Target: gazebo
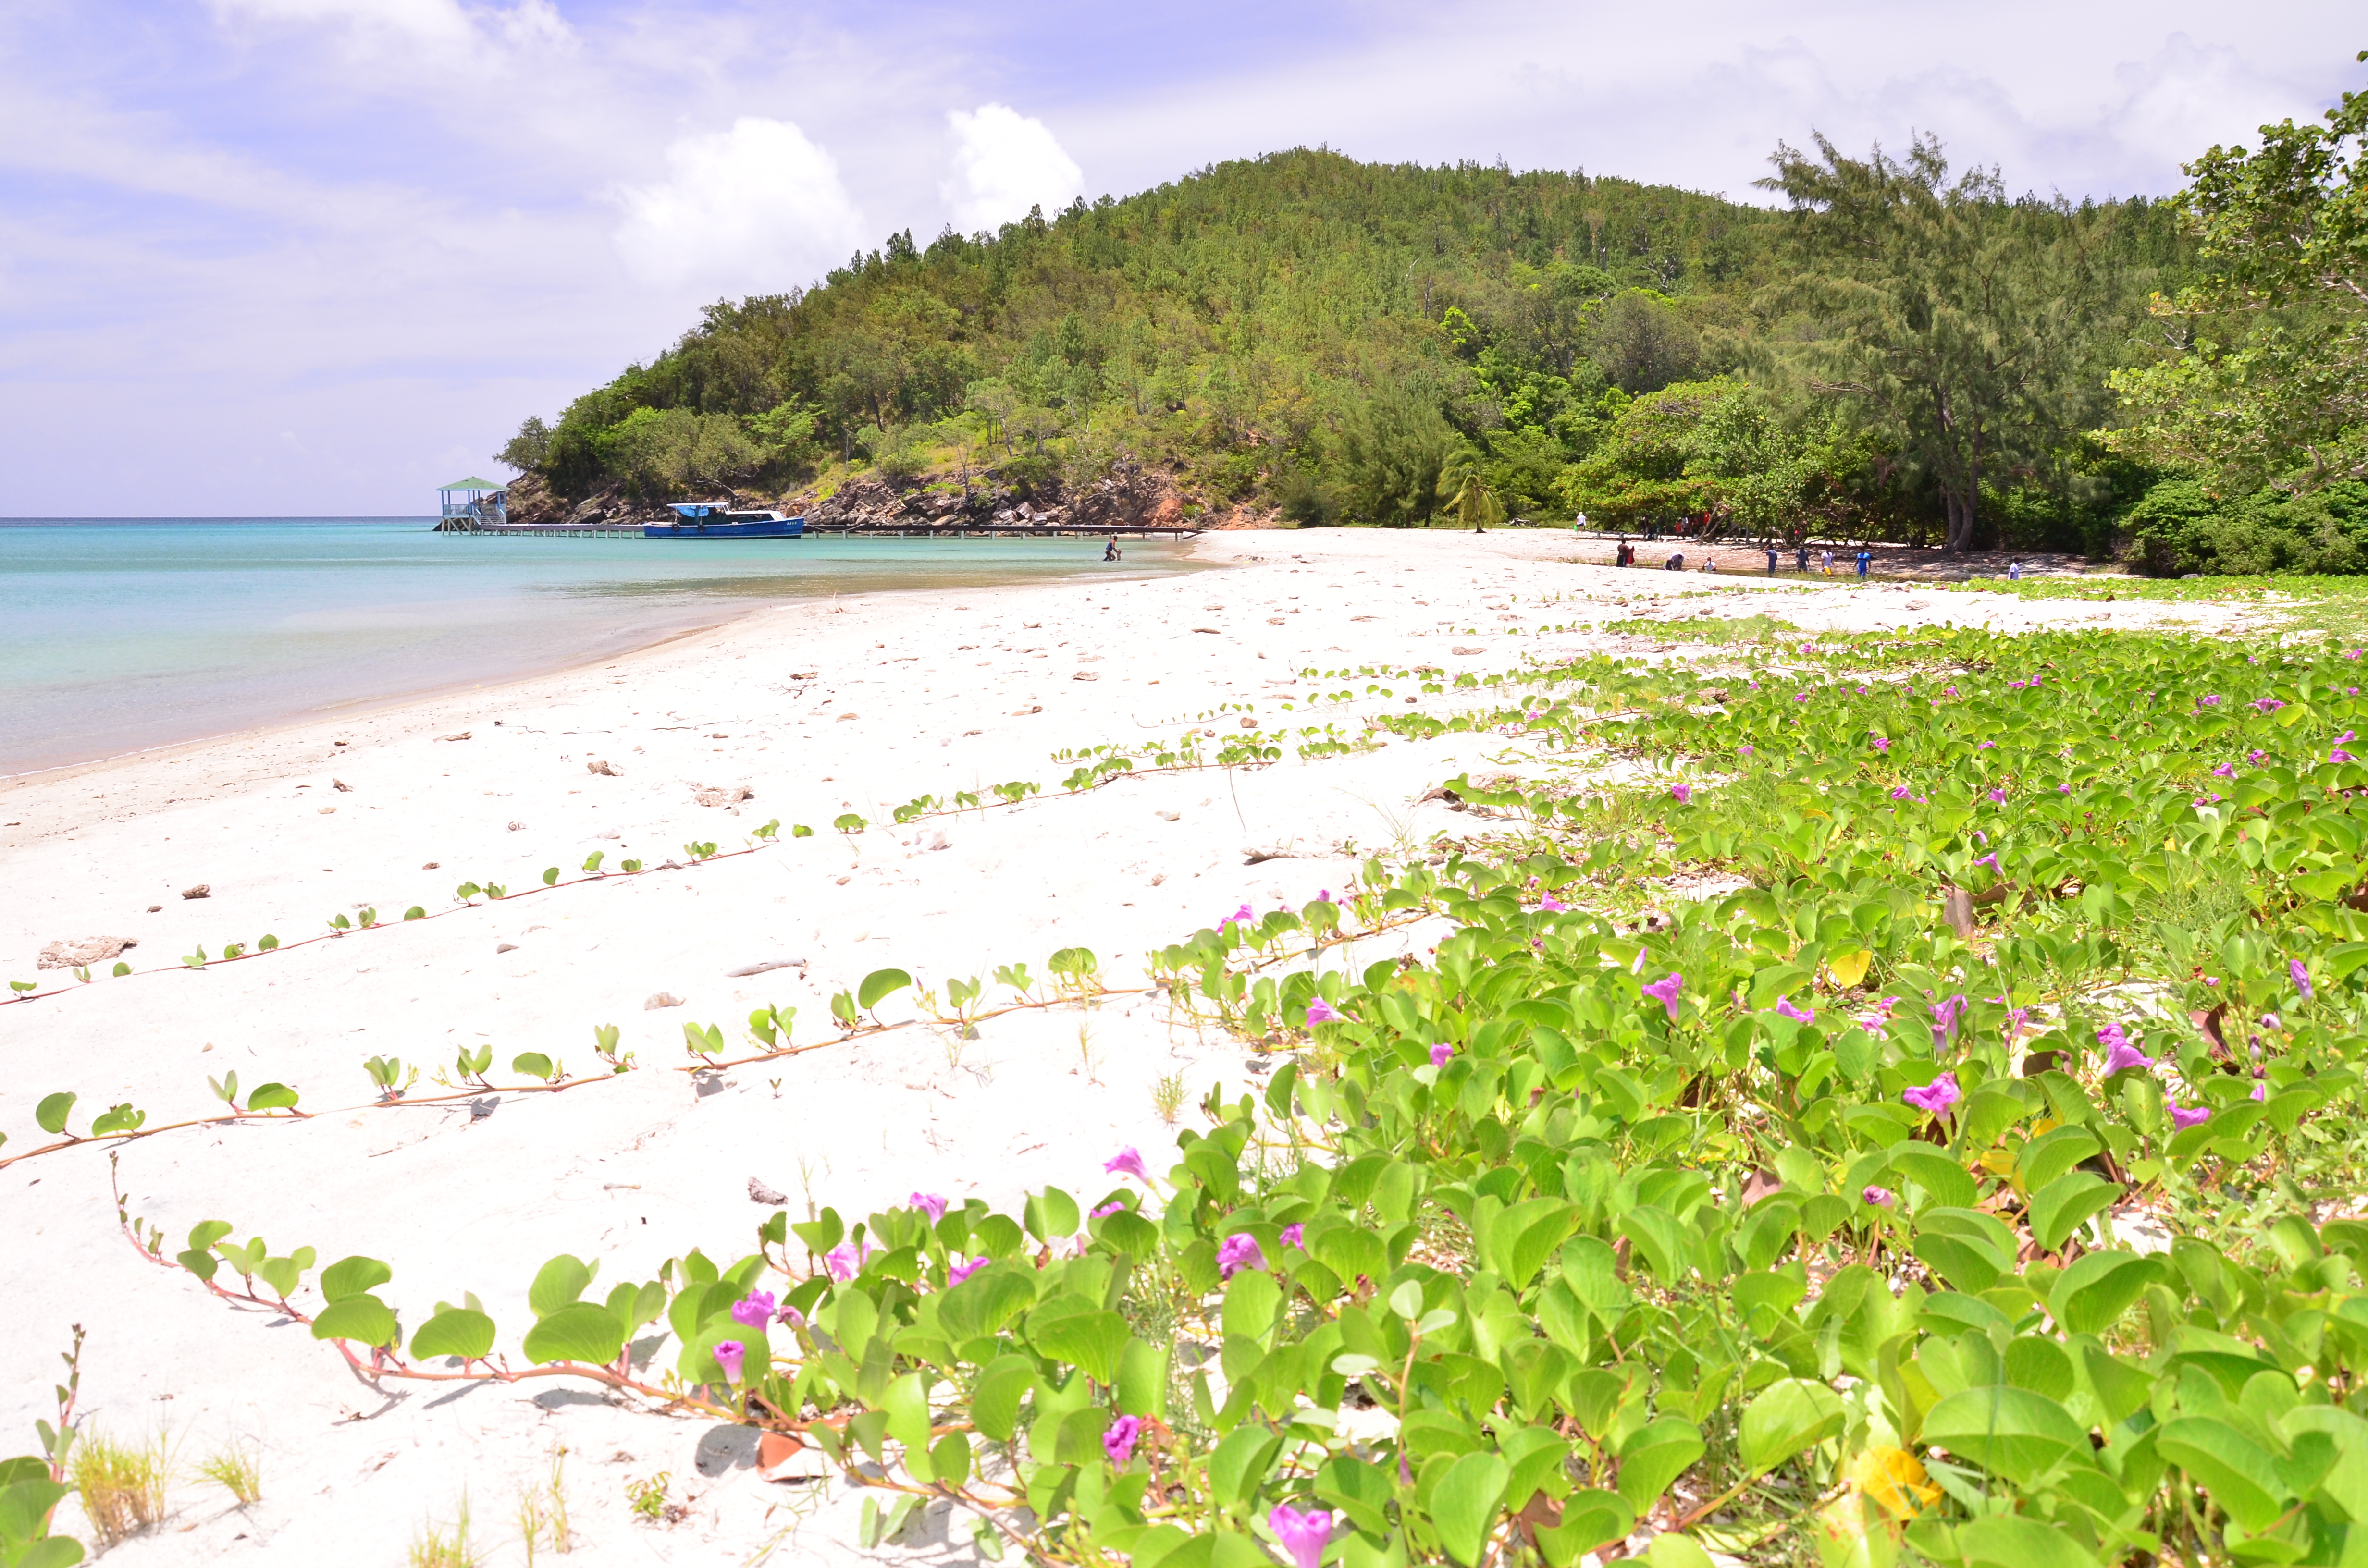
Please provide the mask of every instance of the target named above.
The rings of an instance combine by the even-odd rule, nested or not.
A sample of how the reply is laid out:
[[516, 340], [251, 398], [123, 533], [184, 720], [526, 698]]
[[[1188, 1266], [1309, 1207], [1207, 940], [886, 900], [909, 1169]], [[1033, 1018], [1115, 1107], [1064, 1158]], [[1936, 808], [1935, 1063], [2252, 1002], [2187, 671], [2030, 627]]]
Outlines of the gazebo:
[[487, 528], [507, 526], [506, 486], [473, 476], [458, 480], [438, 488], [440, 506], [440, 529], [454, 530], [473, 527]]

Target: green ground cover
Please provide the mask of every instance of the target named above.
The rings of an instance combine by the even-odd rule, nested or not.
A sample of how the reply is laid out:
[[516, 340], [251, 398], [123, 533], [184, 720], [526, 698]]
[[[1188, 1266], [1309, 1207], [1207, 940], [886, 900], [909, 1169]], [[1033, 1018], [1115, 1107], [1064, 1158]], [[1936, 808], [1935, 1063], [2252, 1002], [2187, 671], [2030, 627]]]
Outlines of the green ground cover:
[[[564, 1255], [535, 1277], [529, 1324], [400, 1294], [374, 1259], [270, 1255], [212, 1221], [177, 1244], [126, 1216], [136, 1245], [225, 1295], [286, 1308], [370, 1377], [565, 1377], [799, 1436], [880, 1489], [866, 1545], [895, 1536], [930, 1497], [971, 1509], [982, 1548], [1072, 1563], [1571, 1563], [1649, 1530], [1652, 1560], [2000, 1564], [2348, 1562], [2368, 1547], [2368, 1229], [2360, 1108], [2368, 978], [2368, 776], [2357, 649], [2093, 631], [2005, 638], [1953, 629], [1813, 638], [1768, 621], [1748, 637], [1688, 637], [1661, 663], [1597, 657], [1444, 685], [1380, 725], [1404, 737], [1488, 733], [1503, 743], [1502, 774], [1449, 779], [1470, 831], [1366, 866], [1360, 885], [1296, 910], [1239, 911], [1159, 952], [1153, 977], [1179, 1012], [1264, 1047], [1277, 1065], [1247, 1094], [1213, 1085], [1172, 1153], [1113, 1151], [1103, 1193], [1038, 1192], [1011, 1215], [973, 1201], [767, 1221], [738, 1248], [696, 1235], [655, 1279], [608, 1284]], [[892, 1006], [964, 1028], [1010, 1008], [1092, 1007], [1107, 992], [1094, 954], [1077, 948], [971, 980], [881, 970], [840, 995], [824, 1040], [791, 1045], [784, 1014], [753, 1017], [742, 1061], [833, 1047], [877, 1029]], [[1413, 957], [1343, 963], [1343, 940], [1413, 923]], [[694, 1070], [737, 1050], [712, 1026], [690, 1030]]]

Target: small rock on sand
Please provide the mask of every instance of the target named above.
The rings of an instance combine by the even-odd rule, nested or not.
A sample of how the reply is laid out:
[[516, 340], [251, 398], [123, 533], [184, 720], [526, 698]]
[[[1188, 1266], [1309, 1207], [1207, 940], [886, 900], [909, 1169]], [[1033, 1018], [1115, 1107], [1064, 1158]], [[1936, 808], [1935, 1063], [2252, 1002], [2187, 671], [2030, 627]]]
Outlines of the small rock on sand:
[[37, 959], [37, 968], [43, 970], [68, 969], [114, 960], [125, 950], [138, 945], [137, 938], [100, 936], [74, 941], [62, 940], [51, 942], [41, 949]]
[[587, 771], [592, 774], [609, 777], [621, 777], [621, 771], [606, 759], [598, 759], [587, 763]]
[[856, 720], [860, 717], [856, 711], [843, 711], [836, 716], [837, 722], [845, 722]]
[[199, 883], [182, 891], [180, 896], [186, 900], [204, 899], [210, 897], [210, 884]]
[[464, 731], [458, 733], [437, 737], [438, 741], [451, 742], [460, 742], [472, 739], [470, 732]]
[[497, 955], [518, 950], [518, 944], [503, 943], [497, 945], [496, 951]]
[[528, 825], [520, 821], [511, 821], [507, 825], [507, 830], [512, 832], [523, 831]]
[[784, 968], [797, 968], [802, 970], [807, 967], [807, 960], [801, 959], [763, 960], [726, 971], [727, 978], [746, 978]]
[[754, 790], [744, 785], [721, 787], [694, 787], [694, 799], [699, 805], [709, 807], [726, 807], [754, 798]]
[[1484, 647], [1469, 645], [1457, 645], [1452, 648], [1452, 654], [1460, 656], [1470, 656], [1485, 654], [1487, 651]]
[[1173, 810], [1157, 810], [1155, 814], [1162, 820], [1169, 822], [1178, 822], [1180, 818], [1180, 812]]
[[770, 1206], [784, 1204], [787, 1200], [784, 1195], [771, 1188], [756, 1176], [750, 1176], [747, 1185], [747, 1192], [751, 1200], [759, 1204]]
[[644, 1010], [655, 1010], [685, 1005], [685, 1000], [668, 992], [660, 992], [650, 996], [643, 1004]]

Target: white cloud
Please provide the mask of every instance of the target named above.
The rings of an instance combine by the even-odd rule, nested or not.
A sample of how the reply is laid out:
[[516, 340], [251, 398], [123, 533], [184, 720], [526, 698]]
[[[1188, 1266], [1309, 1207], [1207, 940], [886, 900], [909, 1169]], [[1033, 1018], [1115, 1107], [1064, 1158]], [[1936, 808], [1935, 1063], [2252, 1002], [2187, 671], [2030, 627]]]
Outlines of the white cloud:
[[784, 291], [844, 259], [863, 235], [862, 219], [841, 183], [835, 162], [793, 123], [746, 116], [727, 131], [681, 137], [666, 150], [672, 178], [659, 186], [624, 188], [616, 194], [629, 216], [612, 236], [631, 272], [644, 281], [666, 286], [691, 285], [729, 293]]
[[1082, 171], [1040, 119], [1022, 116], [1003, 104], [988, 103], [973, 112], [951, 111], [947, 117], [955, 137], [954, 176], [942, 187], [942, 196], [952, 207], [955, 226], [967, 232], [990, 230], [1025, 216], [1031, 206], [1042, 206], [1049, 217], [1079, 195], [1084, 187]]

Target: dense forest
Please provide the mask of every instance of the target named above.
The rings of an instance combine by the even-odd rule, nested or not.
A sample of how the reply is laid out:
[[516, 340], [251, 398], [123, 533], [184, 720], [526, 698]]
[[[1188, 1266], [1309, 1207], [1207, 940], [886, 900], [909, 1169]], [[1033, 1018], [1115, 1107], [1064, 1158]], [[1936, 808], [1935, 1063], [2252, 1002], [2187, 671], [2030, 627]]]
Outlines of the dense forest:
[[[1899, 155], [1776, 149], [1762, 206], [1581, 173], [1370, 165], [1309, 149], [1208, 167], [1170, 185], [921, 246], [901, 233], [807, 290], [714, 303], [673, 348], [575, 401], [552, 426], [530, 418], [500, 456], [567, 498], [609, 490], [645, 499], [717, 486], [813, 499], [863, 473], [905, 489], [985, 473], [1020, 495], [1079, 490], [1122, 466], [1165, 473], [1191, 507], [1257, 507], [1296, 526], [1571, 519], [1631, 529], [1695, 517], [1727, 537], [1884, 539], [1968, 549], [2123, 550], [2152, 571], [2368, 568], [2368, 449], [2358, 386], [2362, 261], [2359, 102], [2349, 97], [2326, 126], [2265, 128], [2261, 153], [2213, 148], [2177, 200], [2080, 201], [2010, 195], [1997, 170], [1956, 171], [1930, 140]], [[2283, 399], [2231, 441], [2232, 412]], [[2286, 258], [2273, 276], [2248, 258], [2265, 246]], [[2294, 260], [2297, 228], [2328, 254]]]

